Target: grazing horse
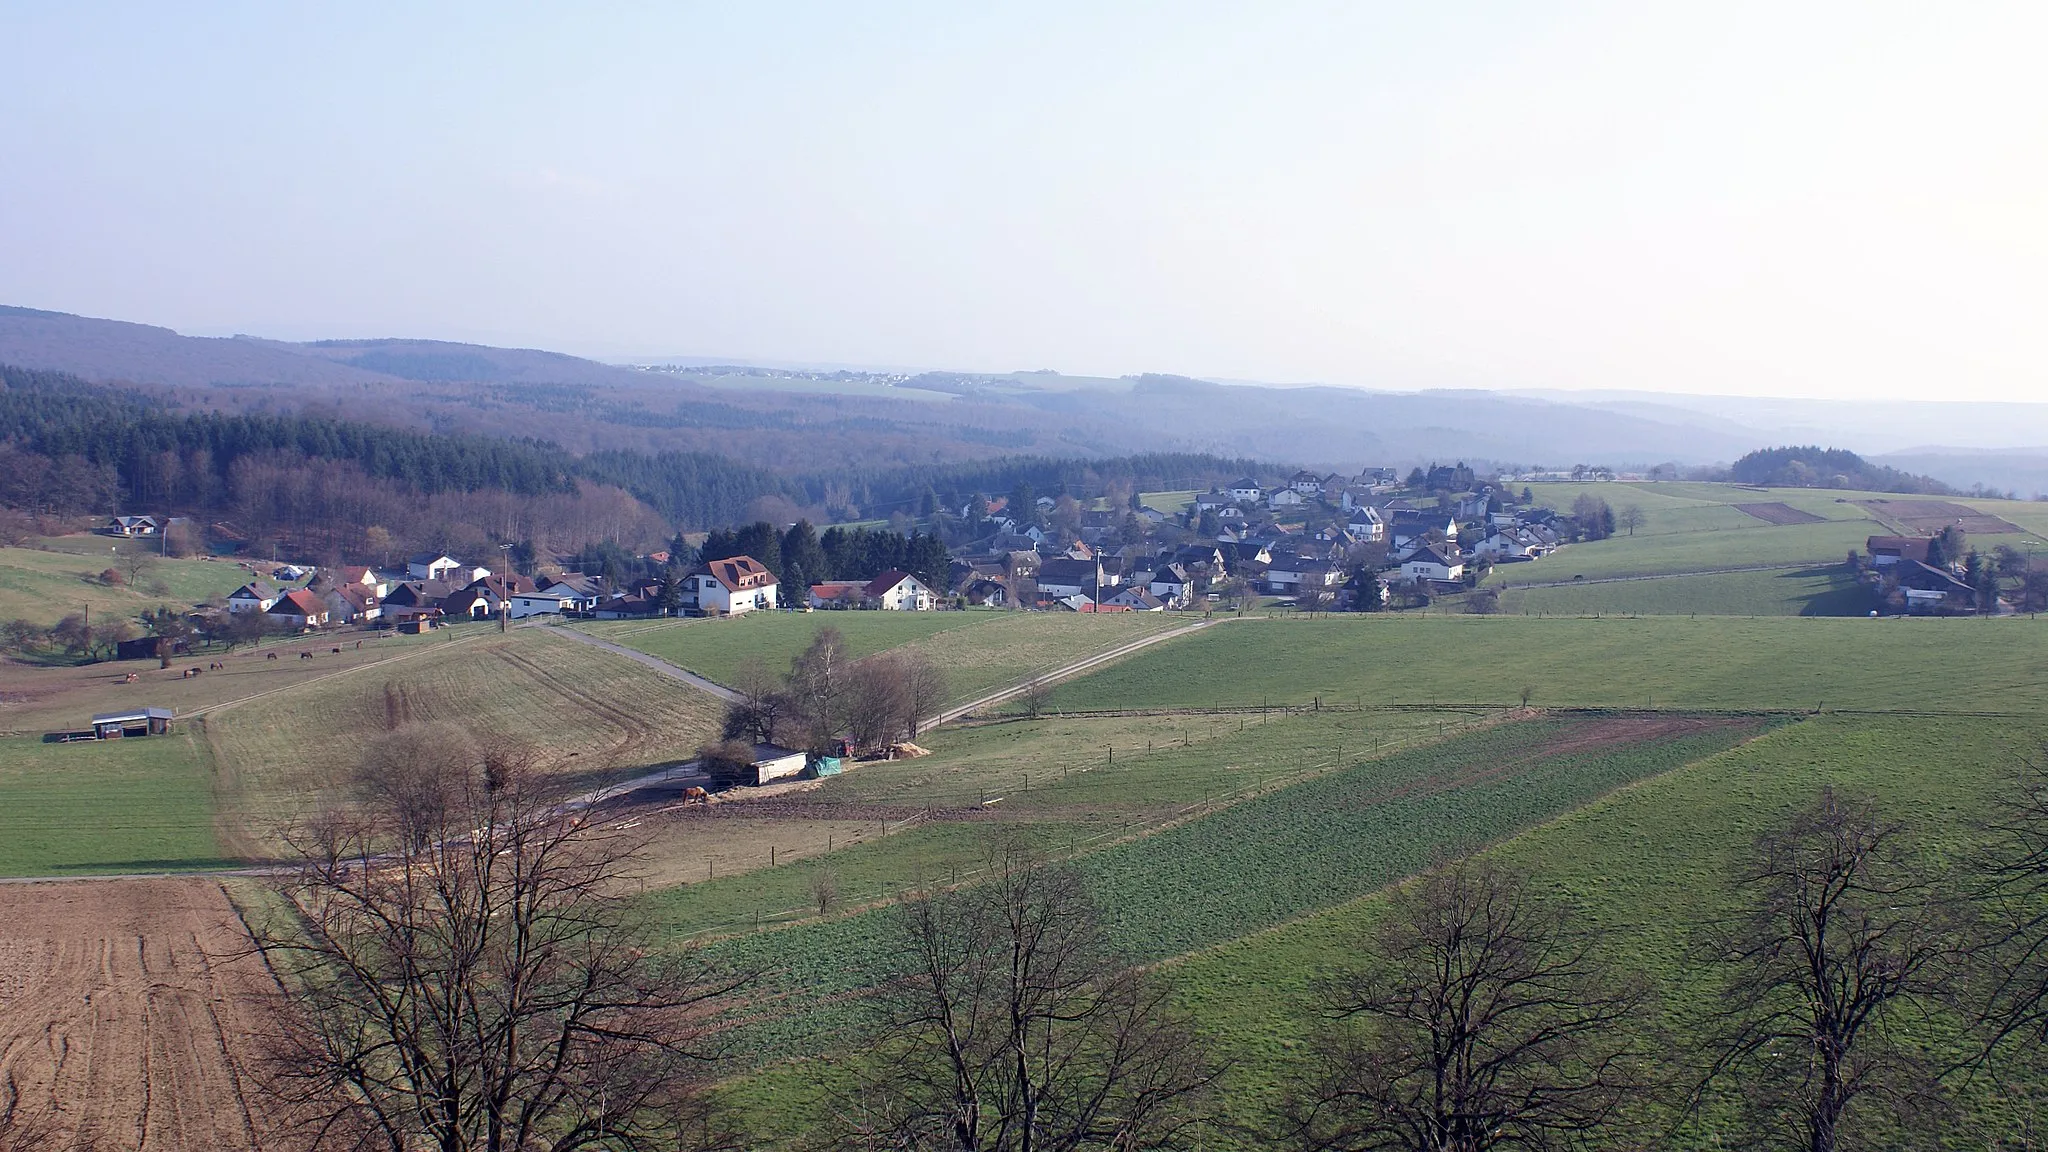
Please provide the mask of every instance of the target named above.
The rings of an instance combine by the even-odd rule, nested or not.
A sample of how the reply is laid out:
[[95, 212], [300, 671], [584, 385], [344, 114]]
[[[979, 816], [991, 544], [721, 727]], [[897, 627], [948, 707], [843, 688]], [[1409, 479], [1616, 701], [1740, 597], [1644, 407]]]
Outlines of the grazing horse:
[[341, 654], [342, 650], [340, 647], [335, 647], [331, 649], [332, 654]]
[[355, 649], [359, 651], [362, 649], [362, 640], [355, 641]]
[[309, 650], [299, 652], [299, 656], [301, 660], [310, 660], [314, 659], [314, 654]]
[[273, 651], [266, 654], [266, 658], [269, 660], [274, 661], [278, 659], [277, 653]]

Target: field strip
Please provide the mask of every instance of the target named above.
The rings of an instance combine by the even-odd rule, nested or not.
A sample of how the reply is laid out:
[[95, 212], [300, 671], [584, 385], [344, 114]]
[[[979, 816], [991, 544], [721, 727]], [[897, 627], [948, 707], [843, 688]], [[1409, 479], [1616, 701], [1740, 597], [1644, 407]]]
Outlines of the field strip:
[[978, 709], [999, 703], [1020, 694], [1034, 683], [1053, 683], [1149, 646], [1192, 633], [1225, 621], [1210, 619], [1138, 639], [1045, 673], [1039, 674], [961, 705], [950, 708], [921, 723], [920, 728], [936, 727], [971, 714]]
[[221, 711], [241, 704], [355, 672], [378, 667], [433, 652], [440, 652], [457, 645], [466, 644], [478, 638], [471, 636], [422, 647], [411, 651], [328, 673], [231, 700], [200, 707], [186, 714], [186, 718], [196, 718]]
[[1663, 580], [1732, 573], [1808, 570], [1820, 565], [1813, 563], [1797, 563], [1718, 568], [1670, 573], [1658, 573], [1527, 583], [1504, 583], [1499, 586], [1502, 590], [1518, 590], [1563, 587], [1581, 587], [1591, 585], [1656, 580]]
[[550, 634], [560, 636], [634, 660], [650, 668], [728, 703], [737, 703], [743, 699], [740, 694], [695, 673], [650, 654], [633, 649], [593, 636], [572, 627], [553, 629]]

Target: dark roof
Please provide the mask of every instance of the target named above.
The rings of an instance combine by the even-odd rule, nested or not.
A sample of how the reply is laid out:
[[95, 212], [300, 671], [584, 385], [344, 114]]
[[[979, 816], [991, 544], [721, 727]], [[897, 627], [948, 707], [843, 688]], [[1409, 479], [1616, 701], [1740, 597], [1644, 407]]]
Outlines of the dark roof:
[[1085, 582], [1094, 580], [1098, 572], [1097, 562], [1091, 560], [1049, 559], [1040, 564], [1037, 576], [1038, 582], [1060, 584]]
[[230, 594], [230, 598], [240, 597], [246, 594], [251, 598], [266, 599], [277, 595], [277, 589], [266, 582], [261, 580], [254, 580], [243, 585]]
[[93, 715], [92, 722], [95, 726], [103, 724], [120, 723], [150, 719], [172, 720], [175, 716], [174, 710], [161, 707], [148, 706], [124, 712], [113, 712]]
[[1896, 555], [1904, 560], [1924, 563], [1928, 557], [1931, 540], [1923, 537], [1871, 536], [1866, 539], [1866, 551], [1872, 555], [1887, 554]]

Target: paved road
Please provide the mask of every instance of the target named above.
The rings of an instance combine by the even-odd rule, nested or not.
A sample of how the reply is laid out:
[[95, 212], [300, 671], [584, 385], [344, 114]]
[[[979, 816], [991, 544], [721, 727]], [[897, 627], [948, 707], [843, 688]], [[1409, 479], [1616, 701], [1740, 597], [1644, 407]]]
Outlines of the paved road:
[[743, 698], [736, 692], [678, 666], [644, 652], [597, 638], [572, 627], [555, 627], [551, 633], [626, 657], [730, 703], [740, 702]]

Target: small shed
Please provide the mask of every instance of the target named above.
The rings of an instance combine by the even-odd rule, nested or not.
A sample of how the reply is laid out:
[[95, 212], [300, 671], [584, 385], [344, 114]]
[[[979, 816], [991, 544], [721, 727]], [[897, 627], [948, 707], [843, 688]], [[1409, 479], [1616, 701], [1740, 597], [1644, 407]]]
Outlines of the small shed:
[[144, 707], [135, 710], [94, 715], [92, 719], [93, 730], [99, 739], [168, 734], [174, 714], [173, 709], [157, 707]]
[[811, 758], [808, 770], [804, 775], [814, 778], [823, 778], [841, 775], [844, 771], [842, 758], [834, 756], [816, 756]]
[[805, 752], [768, 744], [756, 744], [753, 748], [754, 760], [751, 783], [755, 785], [765, 784], [777, 779], [796, 778], [804, 771], [808, 758]]

